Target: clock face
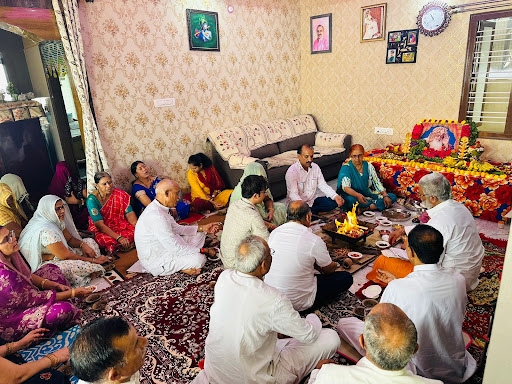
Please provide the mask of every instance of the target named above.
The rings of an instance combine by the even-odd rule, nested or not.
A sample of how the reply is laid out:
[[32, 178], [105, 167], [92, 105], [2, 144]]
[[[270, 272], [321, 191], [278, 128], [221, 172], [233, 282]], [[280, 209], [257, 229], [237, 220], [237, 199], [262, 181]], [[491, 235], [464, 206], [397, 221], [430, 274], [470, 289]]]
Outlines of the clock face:
[[420, 33], [431, 37], [439, 34], [446, 29], [451, 19], [450, 9], [447, 4], [436, 1], [432, 1], [425, 5], [421, 10], [417, 18], [417, 23]]
[[429, 31], [433, 31], [439, 28], [443, 23], [445, 19], [445, 13], [441, 7], [435, 6], [426, 11], [421, 18], [421, 22], [424, 28]]

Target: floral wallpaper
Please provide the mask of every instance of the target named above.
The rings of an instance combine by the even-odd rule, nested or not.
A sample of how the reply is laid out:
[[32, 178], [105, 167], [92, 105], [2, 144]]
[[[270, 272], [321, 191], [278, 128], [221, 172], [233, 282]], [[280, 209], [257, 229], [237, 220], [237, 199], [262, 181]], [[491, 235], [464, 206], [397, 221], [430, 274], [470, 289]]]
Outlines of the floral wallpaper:
[[[126, 0], [103, 0], [92, 3], [80, 3], [80, 14], [88, 74], [100, 135], [117, 186], [129, 190], [133, 177], [128, 169], [134, 160], [143, 160], [157, 174], [175, 178], [184, 188], [188, 187], [186, 180], [187, 160], [190, 155], [200, 151], [209, 152], [205, 137], [208, 131], [235, 125], [297, 115], [300, 108], [299, 78], [300, 74], [300, 13], [299, 2], [295, 0], [203, 1], [167, 0], [141, 0], [136, 3]], [[220, 39], [220, 52], [189, 51], [186, 12], [187, 8], [218, 12]], [[172, 107], [154, 108], [153, 99], [175, 98], [176, 105]], [[228, 13], [227, 8], [230, 3], [234, 6], [234, 13]]]

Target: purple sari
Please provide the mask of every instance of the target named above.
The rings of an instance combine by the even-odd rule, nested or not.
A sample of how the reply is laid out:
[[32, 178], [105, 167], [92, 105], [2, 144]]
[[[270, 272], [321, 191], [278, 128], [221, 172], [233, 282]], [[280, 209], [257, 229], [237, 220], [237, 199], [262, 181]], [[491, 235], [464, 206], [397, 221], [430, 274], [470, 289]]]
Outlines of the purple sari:
[[[76, 324], [76, 320], [81, 311], [68, 301], [56, 301], [56, 291], [50, 290], [41, 290], [33, 284], [29, 268], [18, 252], [14, 253], [9, 261], [0, 251], [0, 336], [7, 341], [19, 340], [32, 330], [42, 327], [50, 329], [50, 333], [44, 336], [49, 337], [58, 331], [66, 329]], [[68, 282], [63, 276], [58, 267], [52, 264], [46, 264], [33, 274], [46, 279], [69, 286]]]

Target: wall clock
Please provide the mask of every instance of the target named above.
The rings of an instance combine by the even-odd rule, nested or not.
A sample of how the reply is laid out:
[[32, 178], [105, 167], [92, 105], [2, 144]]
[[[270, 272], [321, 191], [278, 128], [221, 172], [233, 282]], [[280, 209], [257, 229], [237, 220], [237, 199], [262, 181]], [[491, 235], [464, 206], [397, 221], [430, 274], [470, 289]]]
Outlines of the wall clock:
[[431, 37], [439, 34], [445, 30], [451, 19], [450, 9], [448, 4], [437, 1], [432, 1], [428, 3], [421, 9], [417, 18], [417, 23], [420, 33]]

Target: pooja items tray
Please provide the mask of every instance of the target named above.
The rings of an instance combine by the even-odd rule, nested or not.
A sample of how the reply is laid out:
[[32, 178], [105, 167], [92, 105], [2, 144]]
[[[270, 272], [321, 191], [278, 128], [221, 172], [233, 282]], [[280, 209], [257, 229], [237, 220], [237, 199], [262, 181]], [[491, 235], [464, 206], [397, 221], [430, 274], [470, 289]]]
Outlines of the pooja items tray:
[[411, 213], [405, 210], [397, 208], [392, 208], [390, 209], [386, 209], [382, 211], [382, 215], [392, 221], [398, 222], [402, 221], [406, 221], [410, 219], [411, 217]]

